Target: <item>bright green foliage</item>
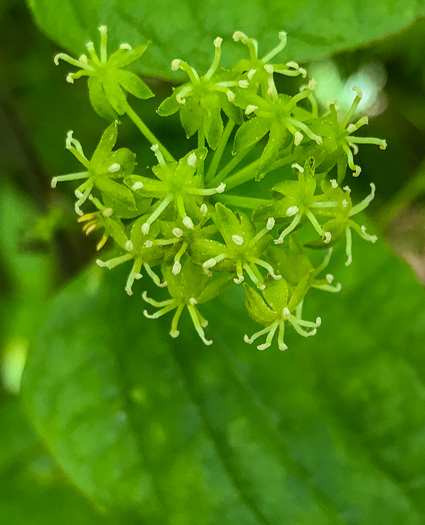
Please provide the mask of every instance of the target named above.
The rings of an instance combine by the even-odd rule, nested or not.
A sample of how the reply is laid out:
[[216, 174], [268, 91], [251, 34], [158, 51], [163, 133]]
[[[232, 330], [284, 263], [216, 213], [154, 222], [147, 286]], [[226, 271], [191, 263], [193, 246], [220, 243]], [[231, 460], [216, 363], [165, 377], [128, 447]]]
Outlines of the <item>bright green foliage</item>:
[[[76, 210], [87, 234], [100, 229], [104, 232], [98, 250], [111, 238], [117, 251], [109, 260], [98, 259], [98, 265], [111, 269], [123, 264], [130, 265], [125, 290], [132, 296], [135, 281], [148, 274], [158, 287], [168, 287], [171, 298], [157, 301], [143, 293], [144, 300], [159, 310], [152, 314], [145, 310], [145, 316], [154, 320], [174, 310], [170, 335], [179, 336], [178, 320], [186, 307], [195, 327], [204, 344], [212, 344], [203, 331], [207, 323], [196, 306], [214, 298], [230, 286], [244, 284], [247, 310], [250, 316], [266, 328], [244, 340], [250, 344], [261, 335], [266, 335], [266, 342], [257, 346], [261, 350], [270, 346], [275, 334], [280, 349], [285, 350], [284, 333], [288, 323], [303, 337], [314, 335], [320, 323], [302, 319], [303, 302], [312, 287], [332, 292], [339, 291], [340, 285], [332, 286], [333, 276], [317, 277], [329, 260], [332, 247], [341, 239], [346, 238], [347, 265], [351, 264], [351, 232], [353, 228], [365, 240], [375, 242], [377, 238], [353, 221], [353, 216], [364, 210], [374, 196], [375, 186], [371, 184], [372, 194], [353, 206], [348, 185], [342, 186], [348, 166], [357, 176], [361, 171], [352, 159], [359, 143], [375, 144], [385, 149], [385, 140], [355, 137], [351, 134], [368, 122], [365, 117], [350, 125], [361, 97], [358, 88], [352, 106], [344, 116], [339, 115], [333, 102], [322, 116], [314, 97], [316, 82], [313, 78], [294, 95], [279, 93], [275, 83], [275, 74], [307, 77], [307, 72], [292, 61], [283, 64], [269, 63], [286, 46], [286, 33], [280, 32], [278, 45], [261, 59], [258, 54], [258, 43], [238, 30], [232, 38], [245, 44], [249, 56], [228, 69], [220, 68], [222, 38], [217, 37], [214, 42], [215, 53], [211, 66], [203, 76], [181, 59], [172, 60], [172, 70], [183, 69], [190, 81], [177, 88], [159, 107], [158, 114], [165, 116], [178, 112], [187, 137], [198, 134], [198, 148], [189, 151], [178, 160], [161, 144], [127, 102], [123, 89], [141, 98], [150, 96], [150, 91], [120, 68], [142, 55], [146, 46], [134, 50], [126, 43], [107, 60], [106, 28], [101, 26], [100, 61], [92, 44], [87, 45], [92, 59], [81, 58], [77, 61], [63, 54], [57, 56], [83, 69], [68, 76], [68, 80], [88, 75], [91, 102], [95, 109], [109, 105], [119, 115], [127, 114], [150, 143], [157, 162], [149, 175], [137, 175], [134, 154], [124, 148], [113, 150], [117, 139], [117, 121], [106, 129], [91, 160], [87, 159], [80, 144], [69, 131], [66, 146], [86, 168], [84, 172], [53, 178], [52, 187], [59, 181], [85, 179], [76, 191]], [[281, 171], [280, 179], [267, 199], [246, 198], [237, 191], [242, 184], [255, 180], [260, 187], [264, 185], [263, 179], [284, 165], [291, 165], [297, 178], [288, 180]], [[328, 250], [324, 262], [315, 267], [309, 259], [307, 248]], [[224, 162], [226, 145], [233, 139], [233, 159]], [[97, 209], [83, 215], [81, 206], [91, 202]], [[250, 151], [258, 156], [248, 164], [244, 160]], [[251, 210], [250, 216], [239, 208]], [[266, 144], [260, 140], [268, 134]], [[93, 90], [94, 79], [99, 85]], [[109, 110], [103, 115], [109, 119]]]
[[[202, 291], [196, 305], [210, 322], [219, 322], [212, 347], [205, 347], [191, 328], [186, 306], [181, 318], [179, 339], [168, 337], [169, 321], [165, 315], [145, 329], [137, 297], [127, 297], [119, 287], [125, 277], [124, 271], [106, 272], [93, 265], [54, 299], [24, 376], [23, 391], [27, 409], [40, 435], [65, 473], [82, 492], [109, 515], [118, 514], [117, 524], [152, 524], [265, 525], [299, 524], [312, 525], [422, 525], [425, 519], [425, 488], [422, 483], [424, 443], [425, 313], [424, 292], [406, 264], [395, 257], [382, 241], [378, 245], [362, 242], [350, 269], [344, 267], [345, 254], [337, 246], [331, 264], [342, 268], [344, 288], [335, 301], [317, 290], [309, 291], [302, 319], [312, 320], [323, 311], [324, 322], [314, 338], [300, 338], [289, 321], [285, 321], [285, 341], [291, 349], [283, 358], [279, 351], [255, 352], [241, 342], [242, 334], [253, 332], [253, 324], [241, 307], [242, 289], [237, 286], [208, 303], [202, 303]], [[202, 282], [191, 280], [176, 291], [172, 282], [169, 293], [183, 302], [184, 291], [197, 296]], [[272, 311], [285, 300], [271, 289], [264, 300]], [[287, 285], [292, 309], [305, 291], [294, 297], [295, 286]], [[152, 282], [145, 284], [150, 297], [160, 293]], [[295, 267], [285, 276], [288, 282], [299, 278]], [[271, 280], [270, 284], [283, 287], [283, 280]], [[291, 247], [289, 257], [295, 257], [297, 247]], [[269, 324], [275, 313], [263, 320]]]

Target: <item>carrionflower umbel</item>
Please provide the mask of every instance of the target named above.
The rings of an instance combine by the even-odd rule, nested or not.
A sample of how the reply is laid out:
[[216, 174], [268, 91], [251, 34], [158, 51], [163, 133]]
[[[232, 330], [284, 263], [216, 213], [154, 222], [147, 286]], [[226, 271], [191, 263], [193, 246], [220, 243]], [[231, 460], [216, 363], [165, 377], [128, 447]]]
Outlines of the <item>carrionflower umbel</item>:
[[[96, 112], [110, 121], [91, 157], [87, 157], [80, 142], [69, 131], [65, 145], [83, 167], [74, 173], [52, 177], [52, 188], [62, 181], [77, 181], [75, 210], [86, 234], [101, 235], [96, 249], [112, 248], [111, 256], [97, 258], [98, 266], [111, 270], [123, 264], [129, 271], [123, 287], [130, 296], [138, 290], [149, 307], [142, 312], [146, 318], [155, 320], [172, 313], [170, 335], [177, 338], [180, 315], [189, 316], [200, 339], [207, 345], [212, 344], [205, 331], [208, 323], [201, 313], [202, 305], [233, 287], [244, 287], [247, 315], [264, 327], [251, 335], [240, 335], [248, 345], [258, 340], [257, 348], [263, 351], [275, 342], [280, 350], [286, 350], [285, 335], [290, 329], [304, 338], [315, 335], [322, 318], [304, 320], [303, 306], [311, 290], [339, 293], [341, 285], [330, 272], [325, 274], [334, 246], [345, 242], [346, 266], [352, 263], [353, 230], [363, 239], [373, 243], [378, 239], [356, 220], [375, 197], [375, 185], [370, 183], [371, 193], [362, 200], [352, 199], [351, 190], [345, 179], [349, 173], [358, 176], [362, 169], [353, 160], [361, 144], [374, 144], [386, 149], [386, 140], [353, 135], [369, 122], [366, 116], [355, 118], [361, 96], [358, 87], [349, 111], [341, 116], [334, 101], [321, 114], [314, 96], [317, 81], [308, 78], [307, 71], [294, 61], [279, 63], [276, 58], [287, 44], [287, 34], [281, 31], [275, 48], [260, 56], [258, 42], [240, 31], [233, 33], [234, 45], [244, 44], [248, 56], [234, 64], [222, 63], [222, 37], [214, 38], [214, 57], [203, 75], [181, 58], [172, 60], [170, 68], [187, 73], [188, 81], [175, 89], [159, 106], [158, 113], [164, 117], [178, 112], [187, 138], [197, 134], [197, 147], [186, 148], [176, 159], [158, 139], [129, 104], [128, 94], [144, 99], [155, 96], [142, 79], [124, 68], [144, 54], [150, 43], [134, 48], [126, 42], [109, 56], [107, 46], [107, 28], [101, 25], [99, 55], [91, 41], [86, 46], [88, 53], [76, 59], [62, 52], [55, 56], [55, 64], [62, 60], [78, 68], [66, 77], [70, 83], [83, 76], [87, 76], [90, 100]], [[150, 144], [151, 153], [138, 164], [152, 166], [139, 170], [135, 154], [126, 148], [115, 149], [118, 138], [119, 119], [126, 117], [132, 121]], [[306, 83], [294, 94], [279, 91], [274, 75], [307, 78]], [[168, 295], [158, 299], [149, 297], [142, 284], [149, 278], [160, 288], [167, 289]], [[309, 254], [320, 249], [326, 255], [320, 259]]]

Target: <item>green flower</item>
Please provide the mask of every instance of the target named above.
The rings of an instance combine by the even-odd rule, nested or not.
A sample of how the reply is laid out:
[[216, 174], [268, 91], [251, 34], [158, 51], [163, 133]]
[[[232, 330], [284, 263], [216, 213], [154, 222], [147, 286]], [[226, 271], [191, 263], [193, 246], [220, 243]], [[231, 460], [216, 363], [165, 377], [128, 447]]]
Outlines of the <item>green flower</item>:
[[125, 183], [138, 195], [157, 199], [153, 206], [154, 210], [142, 226], [143, 233], [147, 234], [152, 224], [160, 217], [164, 216], [169, 206], [173, 203], [175, 212], [169, 219], [174, 220], [179, 216], [185, 227], [190, 229], [194, 227], [194, 221], [201, 222], [205, 213], [205, 206], [202, 208], [203, 197], [224, 192], [226, 186], [223, 182], [216, 188], [204, 189], [203, 178], [196, 172], [199, 166], [205, 158], [207, 153], [207, 148], [199, 148], [188, 153], [180, 161], [166, 162], [157, 145], [151, 147], [158, 160], [158, 164], [151, 169], [155, 175], [156, 179], [133, 175], [125, 178]]
[[246, 334], [243, 339], [246, 343], [251, 344], [258, 338], [267, 334], [266, 342], [257, 346], [258, 350], [263, 350], [271, 346], [272, 341], [276, 332], [278, 332], [278, 348], [283, 351], [288, 348], [284, 342], [285, 326], [288, 321], [297, 332], [304, 337], [314, 336], [317, 332], [317, 328], [321, 323], [321, 318], [317, 317], [316, 322], [306, 321], [301, 318], [302, 314], [302, 303], [307, 292], [311, 284], [312, 272], [302, 279], [295, 289], [291, 290], [285, 279], [269, 282], [263, 292], [265, 300], [254, 290], [245, 284], [245, 305], [251, 318], [255, 321], [265, 326], [265, 328], [255, 333], [250, 337]]
[[202, 340], [207, 345], [211, 345], [213, 341], [206, 339], [204, 329], [209, 324], [199, 311], [196, 305], [204, 303], [214, 298], [231, 285], [231, 279], [227, 276], [222, 276], [212, 279], [206, 275], [199, 266], [187, 259], [181, 271], [178, 275], [174, 274], [169, 267], [166, 268], [165, 273], [171, 298], [164, 301], [156, 301], [148, 297], [145, 291], [142, 298], [149, 304], [160, 309], [156, 312], [150, 315], [145, 309], [144, 314], [148, 319], [156, 319], [171, 311], [176, 310], [172, 320], [170, 335], [175, 338], [179, 336], [178, 323], [184, 308], [187, 308], [190, 315], [196, 331]]
[[99, 29], [101, 35], [100, 54], [99, 58], [92, 41], [86, 44], [89, 57], [84, 54], [77, 59], [63, 53], [56, 54], [54, 61], [58, 66], [60, 58], [81, 70], [67, 75], [67, 82], [72, 83], [83, 76], [88, 76], [89, 97], [94, 110], [102, 117], [108, 120], [116, 120], [117, 114], [123, 115], [127, 110], [126, 91], [140, 99], [146, 99], [154, 96], [150, 89], [138, 76], [124, 68], [142, 56], [150, 44], [149, 42], [134, 49], [127, 43], [121, 44], [119, 50], [115, 52], [108, 58], [107, 47], [107, 27], [102, 25]]
[[104, 199], [105, 206], [113, 208], [116, 216], [126, 217], [136, 215], [138, 208], [133, 193], [126, 187], [116, 181], [127, 175], [131, 174], [136, 164], [134, 154], [128, 148], [123, 148], [113, 151], [117, 138], [117, 123], [115, 122], [106, 129], [91, 159], [87, 158], [79, 141], [73, 138], [73, 131], [67, 132], [66, 147], [84, 167], [86, 171], [53, 177], [51, 185], [54, 189], [59, 181], [85, 180], [75, 191], [78, 200], [75, 204], [76, 213], [82, 217], [83, 213], [80, 208], [88, 199], [94, 187], [100, 191]]
[[179, 59], [172, 60], [172, 70], [181, 69], [188, 74], [190, 81], [176, 88], [171, 96], [163, 101], [157, 111], [160, 116], [169, 116], [179, 111], [182, 125], [188, 138], [201, 128], [209, 146], [214, 150], [216, 148], [223, 133], [223, 123], [221, 115], [221, 110], [233, 121], [240, 124], [242, 120], [240, 110], [232, 104], [235, 96], [231, 88], [244, 87], [246, 81], [235, 80], [235, 75], [227, 70], [218, 69], [221, 56], [221, 47], [222, 39], [218, 37], [214, 40], [215, 52], [214, 59], [208, 71], [202, 76], [189, 64]]
[[275, 160], [283, 146], [291, 145], [289, 139], [293, 139], [294, 146], [299, 146], [303, 140], [305, 135], [318, 144], [322, 144], [322, 138], [311, 130], [303, 121], [311, 117], [310, 113], [297, 107], [298, 103], [312, 94], [317, 85], [315, 81], [311, 80], [306, 88], [293, 97], [286, 95], [278, 94], [276, 90], [272, 91], [265, 99], [254, 92], [238, 93], [235, 102], [245, 110], [245, 115], [255, 115], [242, 124], [235, 135], [233, 153], [237, 154], [255, 144], [269, 132], [269, 136], [267, 144], [262, 153], [256, 179], [261, 180]]
[[283, 31], [279, 32], [280, 43], [262, 58], [260, 59], [258, 55], [258, 42], [254, 39], [250, 38], [244, 33], [238, 30], [232, 35], [235, 42], [241, 41], [248, 48], [249, 54], [249, 59], [244, 59], [237, 63], [233, 69], [241, 73], [247, 73], [247, 78], [250, 83], [250, 88], [253, 88], [256, 92], [260, 89], [262, 96], [269, 95], [276, 91], [273, 79], [273, 73], [279, 73], [288, 76], [296, 76], [301, 75], [305, 78], [307, 74], [306, 69], [300, 68], [297, 63], [292, 61], [285, 64], [268, 63], [285, 48], [287, 41], [287, 33]]
[[369, 137], [359, 137], [352, 135], [361, 127], [368, 124], [368, 117], [364, 116], [355, 123], [349, 123], [355, 113], [362, 97], [362, 94], [359, 88], [353, 87], [356, 94], [354, 101], [341, 121], [339, 120], [335, 102], [328, 103], [329, 111], [326, 115], [311, 122], [310, 127], [311, 130], [323, 137], [323, 144], [321, 148], [321, 152], [317, 153], [317, 165], [321, 172], [329, 171], [337, 164], [338, 170], [338, 182], [341, 183], [345, 176], [347, 164], [352, 171], [354, 176], [358, 176], [361, 171], [361, 167], [354, 162], [354, 156], [358, 151], [358, 144], [369, 144], [378, 145], [380, 149], [385, 150], [387, 146], [386, 141], [381, 139]]
[[[248, 275], [254, 284], [260, 289], [264, 288], [264, 278], [258, 268], [264, 268], [272, 278], [277, 280], [282, 277], [276, 274], [273, 268], [264, 258], [264, 253], [272, 238], [267, 235], [274, 226], [274, 221], [268, 221], [266, 226], [257, 233], [254, 223], [244, 214], [239, 212], [235, 214], [229, 208], [217, 202], [215, 221], [225, 244], [212, 240], [204, 239], [193, 242], [192, 253], [196, 261], [203, 259], [202, 267], [210, 275], [210, 269], [230, 271], [237, 274], [233, 281], [238, 285], [244, 281], [244, 272]], [[209, 260], [204, 259], [209, 255]]]

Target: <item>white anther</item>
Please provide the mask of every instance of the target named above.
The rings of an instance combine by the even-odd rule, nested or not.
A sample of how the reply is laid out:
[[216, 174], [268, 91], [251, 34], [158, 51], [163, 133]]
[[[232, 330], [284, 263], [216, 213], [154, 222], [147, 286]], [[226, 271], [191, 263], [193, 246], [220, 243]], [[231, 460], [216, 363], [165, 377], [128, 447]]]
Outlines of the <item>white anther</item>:
[[300, 73], [303, 78], [306, 78], [307, 76], [307, 70], [303, 68], [300, 67], [299, 70]]
[[141, 230], [144, 235], [147, 235], [149, 232], [150, 228], [150, 224], [149, 223], [145, 223], [141, 226]]
[[130, 240], [128, 240], [125, 245], [126, 250], [128, 251], [132, 251], [134, 247], [132, 241]]
[[186, 103], [186, 99], [181, 97], [181, 95], [179, 94], [177, 95], [176, 96], [176, 100], [179, 104], [184, 105]]
[[243, 32], [239, 31], [235, 31], [233, 35], [233, 40], [236, 42], [244, 38], [247, 38], [245, 34]]
[[53, 177], [51, 181], [51, 186], [52, 188], [56, 188], [58, 180], [57, 177]]
[[55, 65], [59, 65], [59, 61], [61, 57], [62, 53], [57, 53], [59, 54], [55, 55], [53, 60]]
[[104, 212], [102, 212], [105, 217], [108, 217], [112, 215], [113, 213], [113, 209], [111, 208], [107, 208], [102, 211]]
[[295, 146], [298, 146], [302, 141], [304, 136], [303, 135], [301, 132], [297, 131], [294, 136], [294, 142]]
[[151, 240], [146, 240], [144, 244], [144, 247], [147, 248], [151, 248], [153, 245], [153, 241]]
[[208, 208], [206, 204], [204, 203], [200, 206], [200, 210], [201, 212], [204, 217], [206, 216], [208, 212]]
[[130, 296], [134, 295], [133, 294], [133, 292], [130, 286], [126, 286], [125, 289], [126, 293]]
[[239, 235], [232, 235], [232, 239], [234, 243], [238, 245], [242, 245], [244, 241], [243, 237], [242, 237]]
[[81, 191], [80, 191], [77, 189], [74, 193], [77, 198], [80, 199], [85, 196], [84, 195]]
[[252, 344], [253, 342], [253, 341], [246, 333], [244, 336], [244, 342], [248, 344]]
[[318, 145], [322, 145], [323, 144], [323, 140], [321, 136], [316, 135], [315, 140]]
[[316, 319], [316, 327], [320, 327], [322, 323], [322, 321], [321, 317], [318, 316]]
[[336, 179], [331, 179], [330, 181], [332, 188], [336, 189], [337, 187], [338, 189], [338, 184]]
[[172, 268], [172, 272], [174, 275], [178, 275], [181, 271], [182, 266], [180, 262], [179, 261], [175, 261]]
[[114, 173], [120, 170], [121, 169], [121, 165], [118, 163], [113, 163], [108, 167], [108, 171], [111, 173]]
[[174, 330], [176, 331], [170, 331], [169, 333], [172, 338], [176, 338], [180, 335], [180, 331], [178, 330]]
[[270, 217], [267, 222], [266, 227], [267, 230], [272, 230], [275, 225], [275, 219], [272, 217]]
[[192, 298], [189, 299], [190, 306], [191, 304], [192, 306], [197, 304], [197, 300], [196, 299], [192, 297]]
[[326, 277], [325, 277], [328, 283], [331, 284], [334, 280], [334, 276], [331, 274], [326, 274]]
[[139, 181], [136, 181], [132, 186], [132, 190], [135, 191], [136, 191], [143, 188], [144, 186], [143, 182]]
[[345, 262], [345, 266], [347, 266], [351, 265], [352, 261], [352, 257], [353, 256], [349, 255], [347, 261]]
[[283, 314], [284, 319], [288, 320], [289, 319], [291, 315], [289, 310], [288, 307], [284, 307], [282, 311], [282, 316]]
[[171, 63], [171, 68], [173, 71], [177, 71], [179, 69], [181, 62], [181, 60], [179, 59], [173, 59]]
[[79, 61], [85, 64], [89, 63], [88, 62], [88, 59], [86, 55], [84, 54], [83, 54], [79, 57]]
[[86, 43], [86, 48], [89, 50], [94, 50], [94, 43], [91, 41]]
[[190, 217], [186, 216], [185, 216], [182, 221], [185, 226], [189, 229], [193, 229], [194, 225], [192, 219]]
[[96, 263], [98, 266], [103, 268], [104, 267], [108, 267], [108, 264], [105, 262], [99, 259], [98, 260], [97, 258]]
[[224, 40], [220, 37], [216, 37], [216, 39], [214, 41], [214, 46], [217, 48], [221, 47], [221, 45], [223, 41]]
[[175, 237], [180, 238], [183, 234], [183, 230], [177, 227], [173, 228], [172, 232]]
[[221, 183], [216, 189], [217, 193], [222, 193], [224, 192], [226, 188], [226, 184], [225, 183]]
[[386, 140], [383, 140], [381, 144], [380, 143], [380, 148], [381, 150], [385, 150], [387, 148], [387, 144]]
[[248, 71], [247, 76], [250, 81], [256, 73], [256, 69], [252, 69]]
[[299, 212], [299, 208], [296, 206], [289, 206], [286, 212], [287, 217], [290, 217], [295, 215]]
[[192, 152], [188, 157], [187, 162], [189, 166], [195, 166], [195, 165], [197, 161], [197, 157], [196, 153]]
[[357, 128], [356, 127], [354, 124], [349, 124], [347, 127], [347, 129], [348, 133], [352, 133], [356, 131]]
[[373, 236], [370, 236], [370, 240], [372, 243], [376, 243], [378, 239], [379, 238], [375, 235], [371, 235]]
[[226, 93], [226, 95], [228, 99], [230, 102], [234, 102], [235, 98], [235, 94], [230, 90], [229, 89]]
[[342, 202], [342, 206], [345, 207], [349, 206], [348, 205], [348, 200], [346, 199], [345, 198]]
[[351, 188], [347, 185], [343, 187], [343, 190], [349, 193], [350, 195], [351, 191]]
[[354, 92], [355, 91], [358, 97], [360, 98], [362, 97], [362, 93], [360, 89], [357, 87], [354, 87], [352, 88]]
[[133, 48], [132, 47], [129, 43], [123, 43], [119, 45], [120, 49], [125, 50], [132, 51]]
[[241, 275], [237, 277], [232, 280], [236, 283], [234, 284], [240, 284], [244, 281], [244, 277], [245, 276]]
[[263, 290], [267, 287], [263, 284], [261, 284], [256, 287], [260, 290]]
[[258, 106], [254, 105], [248, 105], [245, 111], [245, 114], [248, 115], [252, 113], [258, 109]]
[[71, 84], [75, 83], [74, 82], [73, 73], [68, 73], [68, 75], [66, 77], [66, 82], [70, 83]]
[[213, 258], [211, 258], [209, 259], [203, 263], [203, 268], [208, 269], [214, 267], [217, 263], [217, 261]]
[[143, 276], [141, 273], [134, 273], [133, 275], [134, 279], [139, 280], [144, 277]]
[[293, 163], [291, 166], [291, 168], [293, 168], [297, 169], [300, 173], [304, 173], [304, 168], [297, 163]]
[[264, 344], [257, 345], [257, 349], [261, 351], [266, 349], [270, 347], [271, 346], [270, 343], [262, 343]]
[[105, 25], [103, 25], [98, 28], [99, 32], [103, 33], [103, 34], [107, 33], [107, 26]]
[[268, 64], [266, 64], [265, 66], [264, 64], [264, 69], [265, 69], [267, 73], [272, 74], [274, 73], [274, 69], [272, 65]]
[[356, 177], [360, 175], [361, 171], [361, 167], [357, 165], [356, 168], [355, 172], [353, 174], [354, 177]]
[[286, 63], [287, 66], [296, 70], [300, 69], [299, 68], [299, 64], [293, 61], [290, 61]]
[[314, 91], [317, 87], [317, 81], [315, 79], [311, 79], [308, 83], [308, 89], [311, 89], [309, 90]]
[[155, 152], [159, 150], [159, 144], [154, 144], [149, 148], [154, 152]]
[[245, 89], [249, 87], [249, 82], [246, 80], [240, 80], [238, 83], [239, 87], [243, 88]]
[[330, 243], [330, 242], [332, 238], [331, 232], [325, 232], [325, 237], [323, 242], [327, 244]]
[[280, 31], [278, 35], [279, 39], [281, 40], [287, 37], [287, 32], [285, 31]]

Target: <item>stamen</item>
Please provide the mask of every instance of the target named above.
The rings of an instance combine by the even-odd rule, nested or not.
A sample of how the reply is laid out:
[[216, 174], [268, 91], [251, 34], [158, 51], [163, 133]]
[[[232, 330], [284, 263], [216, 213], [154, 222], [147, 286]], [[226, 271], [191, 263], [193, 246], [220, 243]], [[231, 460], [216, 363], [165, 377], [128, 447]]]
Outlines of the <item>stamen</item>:
[[252, 113], [258, 109], [258, 106], [254, 105], [248, 105], [245, 111], [245, 114], [248, 115]]
[[183, 234], [183, 230], [179, 229], [181, 228], [176, 227], [174, 228], [173, 228], [172, 232], [175, 237], [180, 238]]
[[336, 180], [337, 179], [331, 179], [330, 182], [333, 189], [334, 189], [338, 188], [338, 184]]
[[202, 340], [206, 345], [210, 345], [214, 342], [211, 340], [207, 340], [205, 336], [205, 333], [201, 325], [197, 310], [196, 309], [193, 305], [188, 305], [187, 307], [193, 322], [195, 329]]
[[256, 73], [256, 69], [252, 69], [248, 71], [247, 76], [249, 80], [252, 80], [253, 77]]
[[228, 99], [230, 102], [234, 102], [235, 98], [235, 94], [230, 90], [229, 89], [226, 93], [226, 95]]
[[246, 80], [240, 80], [238, 83], [239, 87], [246, 89], [249, 87], [249, 82]]
[[300, 173], [304, 173], [304, 168], [297, 163], [293, 163], [291, 166], [291, 168], [293, 168], [297, 169]]
[[232, 239], [234, 243], [238, 245], [242, 245], [244, 241], [243, 237], [242, 237], [239, 235], [232, 235]]
[[208, 208], [206, 204], [204, 203], [203, 203], [200, 208], [200, 210], [202, 214], [205, 217], [206, 216], [208, 212]]
[[110, 217], [113, 213], [113, 209], [111, 208], [105, 208], [102, 212], [105, 217]]
[[289, 208], [288, 206], [286, 213], [287, 217], [290, 217], [297, 214], [299, 212], [299, 208], [296, 206], [290, 206]]
[[128, 43], [123, 43], [119, 45], [120, 49], [125, 50], [131, 51], [133, 50], [132, 46]]
[[134, 248], [133, 244], [131, 240], [128, 240], [125, 245], [126, 250], [128, 251], [132, 251]]
[[173, 59], [171, 63], [171, 68], [173, 71], [177, 71], [180, 67], [181, 60], [179, 59]]
[[300, 221], [301, 219], [301, 214], [297, 214], [294, 218], [290, 225], [285, 229], [283, 230], [278, 239], [274, 240], [275, 245], [276, 244], [282, 244], [285, 237], [294, 230]]
[[189, 216], [185, 216], [182, 220], [183, 224], [189, 229], [193, 229], [194, 227], [193, 221], [192, 220]]
[[302, 133], [298, 131], [297, 131], [294, 136], [294, 145], [296, 146], [300, 145], [304, 137]]
[[267, 222], [266, 227], [268, 231], [272, 230], [275, 225], [275, 219], [272, 217], [270, 217]]
[[132, 190], [135, 191], [136, 191], [143, 188], [144, 186], [143, 182], [139, 181], [135, 182], [132, 186]]
[[121, 168], [120, 164], [116, 163], [113, 163], [113, 164], [109, 166], [108, 170], [110, 173], [114, 173], [120, 170]]
[[187, 162], [189, 166], [195, 166], [195, 165], [197, 161], [197, 157], [196, 153], [192, 152], [188, 157]]

